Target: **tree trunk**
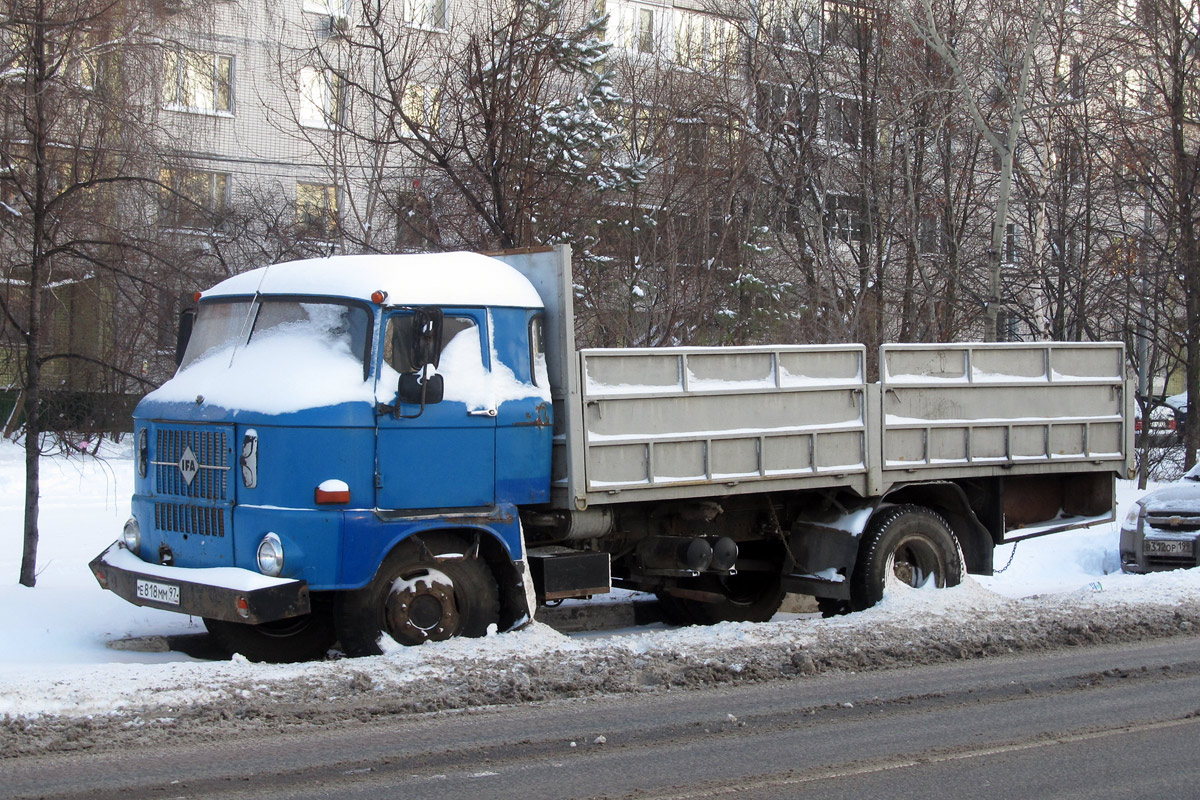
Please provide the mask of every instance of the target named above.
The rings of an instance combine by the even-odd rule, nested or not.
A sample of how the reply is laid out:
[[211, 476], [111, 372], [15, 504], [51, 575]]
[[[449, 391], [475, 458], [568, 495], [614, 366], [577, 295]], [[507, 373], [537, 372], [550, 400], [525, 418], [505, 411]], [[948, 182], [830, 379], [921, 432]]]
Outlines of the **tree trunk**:
[[37, 581], [36, 560], [39, 537], [38, 525], [40, 484], [39, 480], [41, 428], [40, 424], [42, 288], [48, 267], [45, 244], [47, 220], [48, 183], [52, 169], [48, 159], [45, 77], [47, 73], [44, 10], [39, 3], [32, 42], [34, 89], [30, 102], [33, 107], [27, 111], [26, 122], [32, 124], [32, 150], [34, 173], [34, 195], [30, 210], [32, 240], [28, 304], [29, 313], [25, 343], [25, 498], [22, 560], [19, 580], [22, 585], [33, 587]]

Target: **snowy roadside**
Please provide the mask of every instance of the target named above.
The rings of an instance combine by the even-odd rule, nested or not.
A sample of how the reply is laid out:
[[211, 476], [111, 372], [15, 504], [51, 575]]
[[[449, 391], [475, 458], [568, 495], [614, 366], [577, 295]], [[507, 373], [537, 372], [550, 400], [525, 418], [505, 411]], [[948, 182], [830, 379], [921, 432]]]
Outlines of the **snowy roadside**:
[[[873, 610], [832, 620], [785, 618], [761, 625], [725, 624], [707, 628], [672, 629], [663, 627], [605, 637], [572, 638], [539, 624], [514, 634], [397, 649], [380, 657], [282, 666], [260, 665], [244, 661], [198, 662], [178, 653], [137, 653], [109, 649], [105, 642], [124, 637], [199, 632], [198, 620], [134, 607], [99, 589], [85, 564], [115, 538], [128, 512], [132, 468], [127, 453], [118, 448], [107, 462], [59, 457], [44, 460], [41, 571], [36, 589], [17, 586], [21, 523], [21, 455], [10, 442], [0, 444], [0, 642], [0, 752], [15, 753], [89, 746], [118, 732], [156, 726], [179, 732], [218, 722], [240, 725], [312, 724], [311, 709], [319, 706], [330, 720], [343, 718], [746, 680], [763, 680], [835, 669], [861, 670], [1094, 642], [1131, 640], [1200, 630], [1200, 569], [1137, 577], [1119, 573], [1113, 523], [1021, 543], [1010, 568], [1001, 575], [970, 580], [954, 590], [896, 590]], [[1125, 483], [1118, 492], [1123, 509], [1139, 492]], [[1005, 565], [1010, 547], [997, 551], [997, 566]]]

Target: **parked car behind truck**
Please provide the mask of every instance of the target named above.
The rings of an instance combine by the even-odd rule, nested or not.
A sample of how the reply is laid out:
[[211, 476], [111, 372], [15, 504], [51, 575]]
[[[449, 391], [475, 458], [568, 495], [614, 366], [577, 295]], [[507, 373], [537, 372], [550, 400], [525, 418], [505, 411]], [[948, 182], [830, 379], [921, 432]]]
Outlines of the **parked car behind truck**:
[[1146, 494], [1130, 507], [1122, 522], [1120, 532], [1120, 555], [1123, 571], [1135, 573], [1191, 568], [1200, 565], [1197, 543], [1200, 538], [1200, 464], [1190, 469], [1177, 481], [1158, 488]]
[[995, 544], [1113, 518], [1115, 475], [1129, 469], [1131, 396], [1119, 343], [887, 345], [878, 352], [879, 381], [869, 381], [863, 345], [575, 349], [569, 248], [499, 255], [346, 256], [273, 265], [236, 276], [205, 292], [177, 375], [143, 400], [135, 413], [137, 468], [133, 512], [121, 538], [91, 563], [100, 584], [132, 602], [199, 616], [226, 646], [255, 660], [318, 658], [336, 643], [348, 655], [379, 653], [384, 636], [406, 644], [521, 627], [541, 602], [605, 593], [613, 585], [656, 593], [671, 618], [682, 623], [769, 619], [787, 591], [813, 595], [830, 614], [877, 603], [888, 580], [942, 586], [959, 582], [963, 570], [990, 573]]

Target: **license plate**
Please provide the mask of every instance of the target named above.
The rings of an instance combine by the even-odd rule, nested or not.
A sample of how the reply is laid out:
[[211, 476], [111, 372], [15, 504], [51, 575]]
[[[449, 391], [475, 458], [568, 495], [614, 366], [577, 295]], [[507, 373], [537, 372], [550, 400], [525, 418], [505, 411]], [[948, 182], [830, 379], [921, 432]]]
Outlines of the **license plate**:
[[138, 579], [136, 583], [136, 594], [138, 598], [166, 604], [180, 605], [180, 594], [179, 587], [175, 585], [165, 584]]
[[1160, 555], [1191, 556], [1193, 552], [1194, 542], [1190, 540], [1155, 540], [1147, 539], [1144, 543], [1144, 552], [1149, 555]]

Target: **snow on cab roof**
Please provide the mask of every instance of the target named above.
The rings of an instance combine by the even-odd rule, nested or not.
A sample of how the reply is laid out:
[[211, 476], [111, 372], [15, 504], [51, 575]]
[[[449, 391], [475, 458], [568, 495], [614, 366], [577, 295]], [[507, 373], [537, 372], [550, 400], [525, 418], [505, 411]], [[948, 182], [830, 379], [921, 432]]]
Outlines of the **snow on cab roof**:
[[470, 251], [411, 255], [382, 254], [334, 256], [286, 262], [259, 268], [228, 278], [202, 293], [204, 299], [222, 296], [252, 295], [256, 292], [277, 295], [324, 295], [368, 300], [377, 289], [387, 292], [388, 305], [493, 306], [527, 308], [541, 308], [543, 302], [529, 280], [512, 267], [494, 258]]

